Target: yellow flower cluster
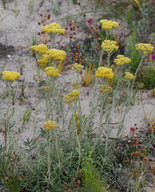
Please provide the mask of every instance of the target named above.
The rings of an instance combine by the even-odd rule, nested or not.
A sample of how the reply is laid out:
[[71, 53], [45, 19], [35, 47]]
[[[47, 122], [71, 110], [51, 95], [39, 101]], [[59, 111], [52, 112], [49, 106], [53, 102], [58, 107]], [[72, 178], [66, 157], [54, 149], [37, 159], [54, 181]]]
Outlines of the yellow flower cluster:
[[20, 79], [20, 73], [16, 72], [8, 71], [4, 71], [2, 72], [3, 76], [2, 78], [5, 80], [16, 81], [19, 77]]
[[116, 41], [104, 40], [102, 43], [101, 47], [102, 47], [104, 51], [110, 52], [114, 52], [113, 51], [118, 49], [120, 47], [118, 46]]
[[73, 88], [80, 88], [80, 84], [79, 86], [76, 82], [73, 82], [72, 85]]
[[127, 58], [129, 57], [125, 57], [122, 55], [118, 55], [116, 59], [114, 60], [117, 65], [122, 65], [127, 64], [131, 62], [131, 59]]
[[99, 86], [100, 92], [104, 92], [107, 93], [111, 91], [112, 91], [112, 87], [105, 85], [104, 86], [103, 84]]
[[48, 33], [65, 33], [65, 29], [61, 29], [61, 26], [58, 24], [54, 22], [55, 23], [51, 23], [48, 25], [46, 25], [42, 27], [42, 30]]
[[50, 87], [48, 86], [44, 86], [43, 89], [46, 93], [47, 92], [50, 90]]
[[32, 46], [30, 47], [32, 50], [41, 54], [45, 54], [46, 53], [48, 49], [47, 45], [43, 44], [39, 44], [39, 45]]
[[44, 123], [45, 130], [51, 130], [57, 128], [58, 128], [58, 126], [56, 122], [54, 121], [49, 120]]
[[149, 54], [150, 51], [151, 53], [154, 49], [154, 47], [150, 44], [138, 43], [140, 44], [137, 44], [135, 45], [137, 50], [142, 50], [145, 55]]
[[104, 78], [111, 79], [114, 77], [114, 73], [113, 73], [111, 68], [101, 67], [99, 67], [96, 72], [96, 77]]
[[72, 70], [76, 71], [74, 70], [79, 71], [83, 69], [85, 67], [80, 64], [76, 63], [75, 62], [72, 68]]
[[51, 57], [47, 54], [43, 54], [41, 58], [37, 60], [38, 63], [43, 64], [47, 64], [49, 62], [50, 58]]
[[124, 78], [126, 79], [130, 79], [131, 80], [135, 78], [134, 75], [129, 72], [126, 72]]
[[56, 60], [60, 60], [61, 61], [65, 60], [66, 56], [66, 55], [65, 51], [57, 49], [51, 49], [47, 51], [46, 54], [47, 54], [51, 57], [49, 58], [54, 58]]
[[72, 102], [73, 101], [77, 100], [78, 99], [80, 94], [81, 94], [79, 90], [73, 90], [72, 92], [66, 95], [61, 95], [61, 97], [62, 97], [66, 100], [63, 102], [67, 103], [67, 104]]
[[59, 76], [59, 72], [58, 69], [57, 69], [53, 67], [47, 67], [46, 66], [45, 71], [48, 77], [49, 76], [58, 77]]
[[36, 61], [40, 64], [47, 64], [50, 60], [50, 58], [52, 58], [56, 60], [64, 61], [66, 59], [66, 55], [65, 51], [57, 49], [51, 49], [49, 50], [47, 46], [48, 45], [42, 44], [40, 44], [35, 46], [29, 47], [34, 51], [39, 53], [43, 56], [41, 58]]
[[119, 24], [116, 22], [110, 20], [104, 19], [105, 20], [100, 20], [100, 22], [102, 25], [102, 29], [110, 29], [119, 27]]

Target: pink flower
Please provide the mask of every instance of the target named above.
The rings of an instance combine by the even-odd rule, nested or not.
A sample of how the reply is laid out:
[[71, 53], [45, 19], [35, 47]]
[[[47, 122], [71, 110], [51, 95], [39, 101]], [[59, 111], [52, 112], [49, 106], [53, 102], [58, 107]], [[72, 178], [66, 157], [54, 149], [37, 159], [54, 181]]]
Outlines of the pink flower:
[[92, 21], [92, 19], [87, 20], [88, 23], [90, 24]]
[[152, 4], [152, 6], [155, 5], [155, 2], [152, 2], [151, 6]]
[[155, 60], [155, 54], [152, 55], [152, 60]]

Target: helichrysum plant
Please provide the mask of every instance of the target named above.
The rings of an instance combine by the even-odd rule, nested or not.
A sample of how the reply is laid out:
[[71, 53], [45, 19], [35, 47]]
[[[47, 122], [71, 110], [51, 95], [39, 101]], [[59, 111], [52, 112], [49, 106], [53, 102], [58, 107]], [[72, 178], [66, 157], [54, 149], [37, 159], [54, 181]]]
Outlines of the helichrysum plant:
[[104, 40], [102, 43], [101, 47], [102, 47], [104, 51], [112, 53], [114, 50], [118, 50], [119, 47], [116, 41]]
[[119, 24], [116, 22], [110, 20], [104, 19], [105, 20], [100, 20], [101, 25], [102, 24], [101, 28], [102, 26], [102, 29], [108, 29], [109, 30], [110, 29], [119, 27]]
[[154, 48], [151, 44], [145, 44], [147, 43], [143, 44], [145, 43], [140, 43], [135, 45], [137, 50], [141, 50], [142, 51], [144, 55], [148, 55], [151, 51], [152, 53]]
[[18, 79], [19, 77], [20, 79], [20, 73], [12, 71], [3, 71], [2, 74], [3, 74], [2, 78], [6, 81], [8, 82], [8, 106], [6, 111], [6, 115], [5, 132], [4, 138], [5, 144], [5, 156], [7, 155], [7, 151], [8, 149], [7, 150], [8, 140], [8, 135], [10, 135], [10, 118], [12, 115], [11, 110], [10, 112], [11, 102], [12, 87], [12, 83]]
[[19, 77], [20, 79], [20, 73], [11, 71], [4, 71], [2, 72], [3, 76], [2, 79], [3, 77], [3, 79], [11, 82], [12, 81], [16, 81]]
[[61, 95], [61, 97], [63, 97], [65, 99], [64, 102], [67, 103], [67, 104], [73, 102], [71, 101], [76, 101], [79, 97], [80, 93], [81, 94], [79, 90], [73, 90], [72, 92], [66, 95]]
[[122, 55], [117, 55], [116, 59], [114, 60], [117, 66], [118, 65], [122, 65], [127, 64], [131, 62], [131, 59], [127, 58], [129, 57], [125, 57]]
[[42, 29], [44, 31], [47, 33], [65, 33], [65, 29], [62, 29], [60, 25], [59, 24], [54, 22], [55, 23], [51, 23], [48, 25], [43, 26]]
[[125, 74], [124, 78], [127, 79], [133, 80], [135, 78], [134, 75], [129, 72], [125, 72]]
[[31, 45], [31, 49], [34, 51], [39, 53], [40, 54], [45, 54], [48, 50], [48, 49], [47, 45], [43, 44], [41, 44], [32, 46]]
[[111, 79], [114, 77], [114, 73], [113, 73], [111, 68], [101, 67], [100, 66], [97, 70], [95, 76], [96, 74], [96, 77], [104, 78]]

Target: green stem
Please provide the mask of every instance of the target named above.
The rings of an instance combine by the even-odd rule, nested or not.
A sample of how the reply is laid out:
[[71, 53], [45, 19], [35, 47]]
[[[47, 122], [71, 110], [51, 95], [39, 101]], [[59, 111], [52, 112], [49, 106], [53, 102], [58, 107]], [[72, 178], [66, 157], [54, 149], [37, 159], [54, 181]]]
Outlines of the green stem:
[[103, 48], [102, 50], [99, 61], [98, 67], [102, 66], [101, 65], [103, 54], [104, 53]]
[[8, 136], [10, 133], [10, 119], [9, 115], [10, 107], [11, 101], [10, 103], [11, 97], [11, 82], [9, 82], [8, 91], [8, 107], [6, 113], [6, 120], [5, 133], [4, 137], [5, 145], [5, 154], [4, 159], [6, 157], [7, 153], [7, 140]]
[[36, 117], [38, 113], [37, 107], [38, 105], [38, 95], [39, 89], [40, 75], [40, 70], [41, 69], [37, 68], [37, 81], [36, 88], [35, 103], [35, 114], [34, 119], [33, 134], [33, 138], [35, 141], [36, 137], [36, 127], [37, 121]]
[[54, 105], [55, 93], [55, 79], [52, 79], [52, 90], [53, 88], [52, 95], [52, 104], [51, 101], [51, 94], [50, 97], [50, 107], [51, 105], [50, 110], [51, 120], [53, 120], [54, 109]]
[[48, 147], [48, 174], [49, 182], [51, 182], [51, 163], [50, 154], [51, 150], [50, 145], [52, 133], [50, 129], [49, 133], [49, 137], [47, 141]]
[[[131, 84], [129, 79], [128, 84], [128, 96], [126, 105], [124, 110], [123, 113], [120, 123], [119, 128], [117, 133], [117, 137], [119, 137], [121, 132], [122, 132], [124, 120], [125, 120], [125, 117], [129, 109], [132, 97], [133, 94], [132, 94], [135, 81], [137, 77], [137, 75], [142, 64], [142, 62], [145, 57], [145, 54], [141, 59], [138, 67], [135, 73], [135, 77], [132, 83]], [[131, 89], [130, 87], [131, 85]]]
[[108, 64], [107, 67], [110, 67], [110, 56], [111, 56], [110, 52], [108, 52], [108, 56], [107, 63]]

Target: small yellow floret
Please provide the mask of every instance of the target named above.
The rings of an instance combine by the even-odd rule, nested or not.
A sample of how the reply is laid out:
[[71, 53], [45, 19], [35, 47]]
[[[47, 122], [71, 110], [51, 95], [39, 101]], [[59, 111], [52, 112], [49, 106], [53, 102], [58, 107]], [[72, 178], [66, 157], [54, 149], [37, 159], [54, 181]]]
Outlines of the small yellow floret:
[[53, 67], [47, 67], [46, 66], [45, 71], [48, 77], [49, 76], [58, 77], [59, 76], [59, 72], [58, 69], [57, 69]]
[[43, 44], [39, 44], [39, 45], [32, 46], [30, 47], [32, 50], [41, 54], [45, 54], [46, 53], [48, 49], [47, 45]]
[[76, 63], [75, 63], [72, 68], [72, 70], [76, 71], [74, 70], [79, 71], [83, 69], [85, 67], [80, 64]]
[[110, 20], [104, 19], [106, 20], [100, 20], [100, 22], [102, 25], [102, 29], [110, 29], [119, 27], [119, 24], [116, 22]]
[[153, 52], [154, 48], [151, 44], [148, 44], [140, 43], [135, 45], [137, 50], [142, 50], [144, 54], [144, 55], [148, 55], [150, 53], [148, 52]]
[[80, 94], [81, 94], [79, 90], [73, 90], [72, 92], [66, 95], [61, 95], [61, 97], [62, 97], [66, 100], [63, 102], [67, 103], [67, 104], [72, 102], [73, 101], [77, 100], [78, 99]]
[[61, 26], [58, 24], [54, 22], [55, 23], [51, 23], [48, 25], [46, 25], [42, 27], [42, 30], [48, 33], [65, 33], [65, 29], [61, 29]]
[[101, 67], [99, 67], [96, 72], [96, 77], [104, 78], [111, 79], [114, 77], [114, 73], [113, 73], [111, 68]]
[[129, 72], [126, 72], [124, 78], [126, 79], [130, 79], [131, 80], [135, 78], [135, 76]]
[[51, 49], [47, 51], [46, 54], [47, 54], [51, 57], [49, 58], [55, 58], [53, 59], [58, 60], [62, 61], [66, 59], [66, 52], [62, 50], [56, 49]]
[[116, 41], [104, 40], [102, 43], [101, 47], [102, 47], [104, 51], [110, 52], [114, 52], [113, 51], [118, 49], [120, 47], [118, 46]]
[[51, 130], [57, 128], [58, 128], [58, 126], [56, 122], [54, 121], [49, 120], [44, 123], [45, 130]]
[[122, 55], [118, 55], [116, 59], [114, 60], [117, 65], [122, 65], [127, 64], [131, 62], [131, 59], [127, 58], [129, 57], [125, 57]]
[[19, 77], [20, 79], [20, 73], [16, 72], [8, 71], [4, 71], [2, 72], [3, 76], [2, 78], [5, 80], [16, 81]]

